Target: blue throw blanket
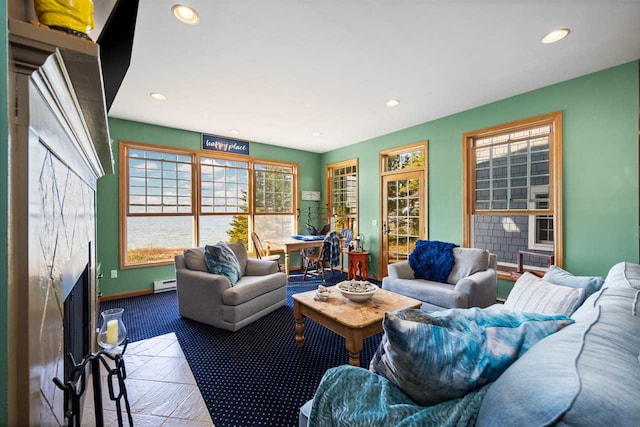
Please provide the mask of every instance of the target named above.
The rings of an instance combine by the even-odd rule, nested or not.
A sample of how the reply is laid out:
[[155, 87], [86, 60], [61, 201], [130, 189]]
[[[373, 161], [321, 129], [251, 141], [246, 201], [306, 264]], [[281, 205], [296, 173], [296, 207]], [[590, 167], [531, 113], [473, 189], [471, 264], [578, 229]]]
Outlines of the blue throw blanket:
[[310, 413], [309, 426], [390, 426], [408, 427], [415, 426], [461, 427], [474, 425], [482, 400], [488, 389], [488, 385], [463, 397], [429, 407], [425, 407], [417, 405], [389, 381], [383, 377], [361, 368], [345, 365], [330, 369], [326, 372], [315, 394], [313, 406]]
[[455, 259], [453, 253], [453, 248], [459, 246], [455, 244], [439, 241], [423, 240], [417, 240], [414, 251], [409, 256], [409, 263], [414, 272], [415, 279], [424, 279], [439, 282], [446, 283], [455, 263]]

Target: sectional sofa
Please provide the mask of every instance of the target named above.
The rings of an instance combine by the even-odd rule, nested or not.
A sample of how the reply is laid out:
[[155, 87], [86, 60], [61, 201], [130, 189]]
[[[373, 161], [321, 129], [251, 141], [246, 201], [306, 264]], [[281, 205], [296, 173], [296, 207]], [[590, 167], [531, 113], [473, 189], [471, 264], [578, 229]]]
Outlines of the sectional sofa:
[[[469, 424], [482, 427], [537, 426], [557, 425], [562, 426], [640, 426], [640, 265], [623, 262], [612, 267], [601, 290], [590, 296], [572, 316], [575, 322], [538, 342], [504, 372], [483, 394], [476, 416]], [[345, 396], [341, 404], [345, 409], [358, 407], [357, 396]], [[300, 426], [307, 425], [311, 401], [300, 409]], [[414, 419], [412, 423], [431, 425]], [[376, 413], [378, 423], [385, 421]], [[341, 425], [338, 418], [334, 425]]]

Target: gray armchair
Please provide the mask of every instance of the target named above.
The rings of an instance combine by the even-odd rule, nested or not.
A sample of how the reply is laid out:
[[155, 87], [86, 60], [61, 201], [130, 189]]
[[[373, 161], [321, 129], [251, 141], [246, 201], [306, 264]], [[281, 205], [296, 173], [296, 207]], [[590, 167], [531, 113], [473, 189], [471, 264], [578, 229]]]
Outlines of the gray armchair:
[[443, 283], [415, 278], [414, 273], [408, 261], [388, 265], [388, 276], [383, 279], [382, 288], [423, 301], [422, 310], [440, 310], [453, 308], [485, 307], [495, 304], [497, 296], [497, 283], [496, 256], [485, 250], [470, 248], [454, 248], [453, 252], [455, 260], [455, 264], [447, 283]]
[[175, 259], [177, 290], [179, 314], [183, 317], [231, 331], [235, 331], [247, 325], [286, 304], [286, 286], [287, 282], [285, 274], [277, 271], [278, 263], [271, 261], [248, 258], [246, 250], [242, 243], [229, 243], [228, 245], [236, 255], [241, 266], [242, 277], [233, 287], [227, 277], [209, 273], [204, 256], [204, 248], [194, 248], [185, 250], [183, 255], [177, 255]]

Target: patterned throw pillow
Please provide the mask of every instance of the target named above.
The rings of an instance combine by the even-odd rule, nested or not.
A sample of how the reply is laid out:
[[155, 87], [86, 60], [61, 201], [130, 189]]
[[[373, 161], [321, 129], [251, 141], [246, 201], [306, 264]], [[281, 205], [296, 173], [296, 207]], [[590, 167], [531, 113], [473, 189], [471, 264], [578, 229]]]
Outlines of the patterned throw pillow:
[[370, 370], [387, 378], [418, 404], [424, 406], [432, 405], [462, 396], [493, 381], [533, 345], [543, 338], [574, 322], [571, 318], [560, 315], [553, 316], [509, 311], [498, 304], [487, 308], [453, 309], [428, 313], [420, 310], [408, 309], [385, 313], [383, 324], [385, 334], [379, 347], [370, 364]]
[[581, 305], [584, 300], [585, 294], [585, 288], [574, 288], [566, 286], [554, 285], [526, 271], [516, 282], [508, 296], [504, 306], [512, 310], [545, 314], [561, 314], [569, 316]]
[[241, 269], [237, 258], [233, 251], [223, 242], [219, 242], [215, 245], [209, 245], [205, 246], [205, 258], [209, 272], [213, 274], [222, 275], [228, 278], [231, 283], [231, 287], [235, 285], [241, 277]]

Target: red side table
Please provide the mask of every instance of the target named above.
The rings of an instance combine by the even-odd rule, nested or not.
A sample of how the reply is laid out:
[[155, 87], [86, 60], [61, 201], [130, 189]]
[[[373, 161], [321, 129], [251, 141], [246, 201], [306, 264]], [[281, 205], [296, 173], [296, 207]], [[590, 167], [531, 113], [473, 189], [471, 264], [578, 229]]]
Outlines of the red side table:
[[368, 258], [369, 252], [365, 251], [359, 252], [353, 251], [348, 253], [348, 280], [356, 279], [359, 270], [361, 280], [366, 281], [368, 277], [367, 275], [368, 265]]

